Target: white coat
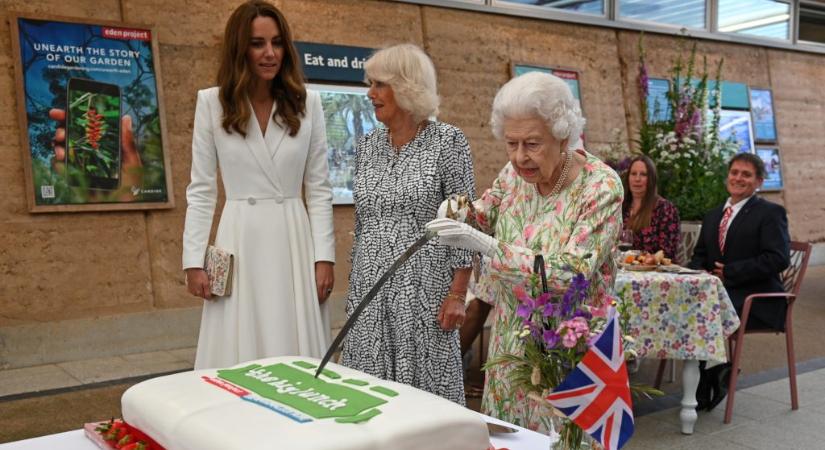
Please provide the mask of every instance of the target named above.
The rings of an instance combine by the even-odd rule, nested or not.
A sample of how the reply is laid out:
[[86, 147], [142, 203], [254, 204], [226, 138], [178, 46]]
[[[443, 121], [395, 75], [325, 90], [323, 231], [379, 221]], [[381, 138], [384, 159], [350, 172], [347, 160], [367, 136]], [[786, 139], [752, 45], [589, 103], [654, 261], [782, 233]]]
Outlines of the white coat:
[[[330, 339], [327, 308], [318, 304], [314, 271], [315, 261], [335, 261], [331, 199], [332, 195], [328, 174], [324, 116], [319, 95], [311, 90], [307, 92], [306, 111], [298, 133], [292, 138], [286, 128], [270, 121], [264, 136], [254, 115], [249, 119], [246, 139], [238, 133], [226, 134], [221, 125], [223, 114], [216, 87], [198, 92], [193, 135], [191, 181], [187, 189], [187, 208], [183, 238], [183, 268], [202, 267], [217, 199], [217, 173], [220, 168], [226, 200], [220, 219], [215, 245], [233, 253], [235, 259], [232, 295], [204, 302], [195, 366], [199, 369], [231, 366], [244, 361], [274, 356], [295, 355], [321, 357]], [[303, 184], [306, 206], [301, 197]]]

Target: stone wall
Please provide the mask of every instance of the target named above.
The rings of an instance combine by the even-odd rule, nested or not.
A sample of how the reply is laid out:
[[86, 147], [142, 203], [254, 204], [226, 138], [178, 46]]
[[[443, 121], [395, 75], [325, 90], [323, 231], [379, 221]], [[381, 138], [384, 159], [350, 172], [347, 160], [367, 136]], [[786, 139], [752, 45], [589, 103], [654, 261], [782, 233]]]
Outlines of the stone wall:
[[[0, 247], [0, 368], [59, 361], [73, 358], [195, 345], [199, 302], [186, 294], [180, 268], [181, 234], [186, 204], [184, 194], [189, 178], [191, 133], [196, 90], [213, 85], [223, 24], [239, 1], [213, 0], [174, 2], [156, 0], [0, 0], [0, 108], [0, 174], [5, 191], [0, 200], [0, 234], [5, 242]], [[159, 45], [168, 142], [176, 205], [172, 210], [94, 213], [29, 214], [27, 210], [8, 16], [9, 11], [154, 25]], [[509, 78], [510, 62], [563, 66], [580, 71], [588, 146], [607, 143], [614, 128], [630, 142], [639, 126], [636, 70], [638, 33], [611, 29], [383, 1], [353, 0], [275, 0], [292, 24], [296, 40], [370, 47], [408, 41], [421, 45], [431, 54], [438, 71], [443, 120], [463, 128], [472, 147], [479, 192], [489, 186], [506, 159], [502, 146], [491, 137], [488, 124], [490, 104], [497, 88]], [[825, 79], [825, 56], [712, 41], [699, 41], [699, 51], [712, 62], [725, 57], [723, 79], [773, 89], [786, 186], [784, 191], [766, 197], [787, 206], [793, 240], [825, 241], [825, 187], [815, 181], [825, 168], [819, 153], [825, 134], [821, 123], [825, 98], [816, 94]], [[337, 247], [336, 286], [332, 297], [334, 327], [341, 327], [353, 222], [352, 207], [335, 207]], [[645, 39], [651, 76], [664, 76], [683, 41], [677, 37], [648, 34]], [[120, 326], [142, 331], [138, 333], [117, 333]], [[157, 319], [166, 310], [168, 320]]]

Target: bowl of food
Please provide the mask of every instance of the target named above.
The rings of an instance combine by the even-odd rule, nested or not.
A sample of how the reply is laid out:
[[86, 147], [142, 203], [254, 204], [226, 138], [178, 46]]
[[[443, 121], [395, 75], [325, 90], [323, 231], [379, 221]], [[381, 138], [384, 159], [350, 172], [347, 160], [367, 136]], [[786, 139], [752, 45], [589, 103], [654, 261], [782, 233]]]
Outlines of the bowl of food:
[[664, 257], [664, 251], [660, 250], [655, 253], [643, 252], [631, 253], [625, 254], [620, 265], [626, 270], [637, 271], [650, 271], [657, 270], [658, 267], [671, 265], [671, 259]]

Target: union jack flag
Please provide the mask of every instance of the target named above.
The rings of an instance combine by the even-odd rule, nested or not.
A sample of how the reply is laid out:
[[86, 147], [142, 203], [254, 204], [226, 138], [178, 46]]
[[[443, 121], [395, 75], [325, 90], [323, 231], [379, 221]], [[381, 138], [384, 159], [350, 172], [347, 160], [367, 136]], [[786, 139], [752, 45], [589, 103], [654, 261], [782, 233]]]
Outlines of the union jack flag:
[[634, 422], [627, 370], [622, 348], [621, 331], [617, 315], [613, 309], [610, 314], [607, 326], [603, 333], [595, 339], [579, 364], [547, 398], [549, 402], [602, 444], [606, 450], [618, 450], [633, 436]]

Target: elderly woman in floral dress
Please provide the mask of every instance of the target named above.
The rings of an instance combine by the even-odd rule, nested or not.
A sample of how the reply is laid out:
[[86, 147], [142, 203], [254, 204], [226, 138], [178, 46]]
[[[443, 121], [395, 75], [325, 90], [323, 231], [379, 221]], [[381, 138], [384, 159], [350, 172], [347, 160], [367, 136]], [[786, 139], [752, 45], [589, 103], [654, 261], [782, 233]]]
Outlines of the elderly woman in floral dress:
[[[489, 352], [490, 359], [502, 354], [521, 354], [524, 346], [518, 336], [523, 322], [517, 314], [519, 303], [514, 292], [528, 289], [536, 255], [543, 255], [550, 290], [564, 291], [578, 273], [590, 280], [585, 302], [593, 315], [604, 316], [611, 301], [616, 267], [610, 254], [622, 225], [622, 184], [615, 172], [594, 156], [575, 146], [585, 122], [570, 90], [562, 80], [549, 74], [529, 73], [513, 79], [503, 86], [495, 97], [491, 119], [493, 132], [497, 139], [503, 140], [510, 161], [501, 171], [490, 189], [474, 203], [476, 221], [490, 236], [466, 224], [444, 217], [428, 223], [428, 229], [438, 233], [441, 244], [477, 251], [488, 257], [480, 282], [473, 288], [476, 295], [495, 306], [495, 315]], [[547, 433], [550, 427], [548, 412], [541, 403], [510, 383], [508, 366], [496, 366], [487, 371], [482, 407], [484, 413], [524, 427]]]

